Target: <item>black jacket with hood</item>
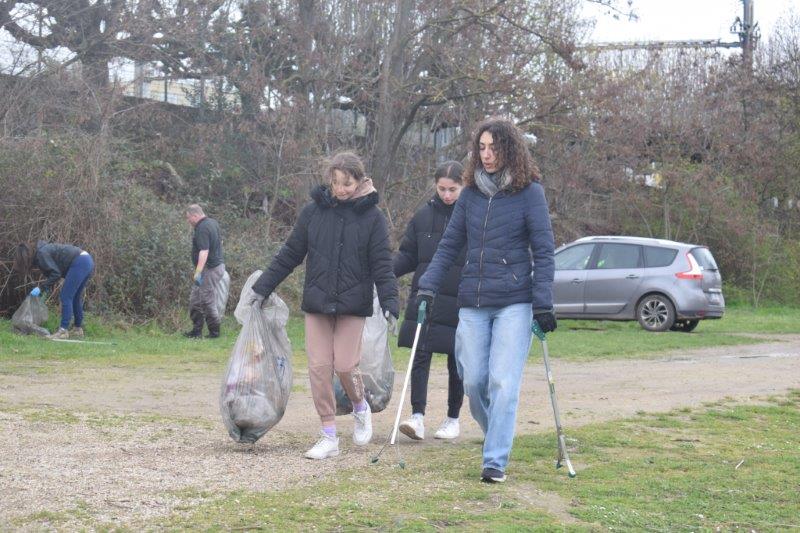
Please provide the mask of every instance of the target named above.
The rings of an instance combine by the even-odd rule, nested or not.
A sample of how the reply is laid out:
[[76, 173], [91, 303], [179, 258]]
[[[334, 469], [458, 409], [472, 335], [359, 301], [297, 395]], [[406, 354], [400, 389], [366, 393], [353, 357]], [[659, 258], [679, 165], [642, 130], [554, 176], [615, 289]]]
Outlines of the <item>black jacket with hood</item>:
[[83, 251], [74, 245], [51, 243], [41, 240], [37, 242], [37, 248], [33, 260], [33, 266], [38, 268], [48, 277], [41, 285], [43, 290], [50, 290], [59, 279], [66, 276], [68, 270], [73, 261]]
[[337, 201], [327, 186], [318, 186], [311, 191], [312, 201], [303, 208], [290, 236], [274, 258], [269, 267], [252, 286], [255, 292], [267, 296], [307, 257], [303, 296], [301, 308], [308, 313], [370, 317], [373, 312], [373, 285], [377, 286], [377, 291], [382, 309], [398, 317], [398, 296], [397, 283], [392, 270], [392, 261], [387, 224], [384, 216], [377, 206], [378, 196], [369, 182], [368, 187], [373, 191], [352, 200]]
[[[417, 321], [417, 308], [415, 304], [419, 279], [424, 274], [434, 255], [453, 211], [454, 205], [446, 205], [437, 194], [415, 213], [408, 225], [393, 263], [394, 274], [398, 277], [413, 271], [414, 273], [404, 320], [399, 333], [398, 346], [412, 348]], [[458, 324], [458, 307], [457, 300], [460, 277], [465, 258], [465, 250], [463, 250], [448, 271], [437, 295], [435, 302], [423, 327], [418, 347], [422, 350], [431, 352], [453, 354], [454, 350], [456, 329]]]

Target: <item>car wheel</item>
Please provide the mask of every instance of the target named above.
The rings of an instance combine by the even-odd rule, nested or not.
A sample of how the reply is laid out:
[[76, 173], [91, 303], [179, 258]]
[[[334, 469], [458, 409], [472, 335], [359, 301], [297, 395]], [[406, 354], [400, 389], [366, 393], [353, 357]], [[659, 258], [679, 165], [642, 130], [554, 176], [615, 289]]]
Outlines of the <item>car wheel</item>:
[[637, 320], [646, 331], [661, 332], [669, 330], [675, 322], [675, 311], [673, 306], [669, 299], [661, 295], [655, 294], [644, 296], [637, 306]]
[[699, 320], [693, 319], [695, 320], [677, 320], [670, 329], [671, 331], [688, 332], [686, 333], [693, 331], [697, 326], [699, 324]]

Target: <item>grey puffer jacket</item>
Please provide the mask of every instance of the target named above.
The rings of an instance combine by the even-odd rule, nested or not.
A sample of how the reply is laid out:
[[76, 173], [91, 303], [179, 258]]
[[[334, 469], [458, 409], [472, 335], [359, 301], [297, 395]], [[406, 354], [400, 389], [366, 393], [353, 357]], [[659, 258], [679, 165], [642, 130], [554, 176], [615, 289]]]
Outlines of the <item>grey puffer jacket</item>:
[[37, 267], [48, 277], [42, 284], [42, 289], [46, 290], [50, 290], [59, 279], [66, 276], [68, 270], [74, 259], [82, 252], [81, 248], [67, 244], [49, 243], [40, 239], [37, 243], [37, 248], [36, 253], [33, 259], [33, 266]]

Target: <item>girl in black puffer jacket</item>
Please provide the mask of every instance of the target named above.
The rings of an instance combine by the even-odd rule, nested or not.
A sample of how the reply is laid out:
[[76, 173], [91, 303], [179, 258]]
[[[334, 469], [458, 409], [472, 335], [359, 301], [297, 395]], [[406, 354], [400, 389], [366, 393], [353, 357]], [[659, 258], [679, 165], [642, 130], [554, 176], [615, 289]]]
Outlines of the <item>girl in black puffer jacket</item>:
[[[432, 353], [447, 353], [449, 379], [448, 388], [448, 409], [447, 416], [435, 434], [435, 438], [450, 439], [456, 438], [460, 432], [458, 418], [464, 395], [463, 386], [457, 370], [455, 358], [455, 334], [458, 323], [458, 307], [457, 300], [459, 280], [465, 257], [463, 250], [448, 271], [421, 333], [411, 372], [411, 395], [412, 417], [401, 424], [399, 429], [411, 439], [424, 440], [424, 418]], [[448, 161], [438, 167], [434, 175], [436, 192], [433, 198], [417, 211], [408, 226], [393, 264], [395, 277], [414, 272], [408, 303], [398, 341], [398, 346], [411, 348], [416, 328], [417, 310], [415, 303], [419, 279], [425, 272], [437, 248], [451, 215], [462, 188], [463, 165], [455, 161]]]
[[304, 455], [314, 460], [339, 455], [335, 424], [335, 399], [332, 380], [335, 371], [354, 408], [355, 427], [353, 437], [355, 444], [364, 445], [370, 441], [372, 433], [370, 408], [364, 397], [364, 386], [359, 370], [361, 339], [366, 317], [372, 315], [373, 286], [377, 287], [378, 295], [384, 315], [392, 325], [398, 317], [397, 283], [392, 270], [392, 261], [386, 220], [377, 206], [378, 196], [371, 179], [366, 177], [363, 163], [355, 153], [341, 152], [327, 162], [324, 176], [329, 185], [318, 186], [311, 192], [312, 202], [304, 207], [289, 238], [253, 287], [257, 300], [263, 301], [307, 256], [302, 308], [305, 313], [306, 342], [312, 398], [322, 423], [321, 439]]

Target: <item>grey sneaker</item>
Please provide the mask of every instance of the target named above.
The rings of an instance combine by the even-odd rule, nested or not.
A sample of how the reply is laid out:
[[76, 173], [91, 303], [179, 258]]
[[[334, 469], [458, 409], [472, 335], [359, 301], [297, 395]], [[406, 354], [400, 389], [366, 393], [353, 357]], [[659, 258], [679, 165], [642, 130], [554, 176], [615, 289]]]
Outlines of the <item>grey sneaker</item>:
[[83, 339], [85, 335], [82, 327], [74, 327], [70, 330], [70, 334], [69, 332], [71, 338], [79, 339]]
[[68, 330], [60, 327], [59, 326], [58, 330], [51, 334], [47, 338], [51, 340], [64, 340], [69, 339], [69, 334]]

